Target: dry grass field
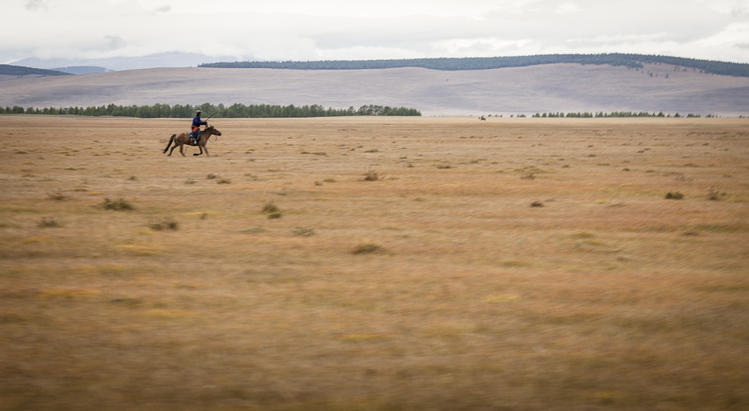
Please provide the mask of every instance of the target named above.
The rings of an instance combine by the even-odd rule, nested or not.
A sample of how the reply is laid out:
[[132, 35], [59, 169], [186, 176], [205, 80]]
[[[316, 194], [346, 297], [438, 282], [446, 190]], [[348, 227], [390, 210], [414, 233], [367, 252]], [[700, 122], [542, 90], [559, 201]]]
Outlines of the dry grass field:
[[749, 120], [583, 120], [376, 118], [214, 120], [224, 136], [208, 144], [210, 158], [161, 154], [170, 134], [184, 130], [190, 120], [160, 120], [5, 116], [0, 169], [0, 409], [256, 409], [261, 410], [480, 409], [748, 409], [749, 399]]

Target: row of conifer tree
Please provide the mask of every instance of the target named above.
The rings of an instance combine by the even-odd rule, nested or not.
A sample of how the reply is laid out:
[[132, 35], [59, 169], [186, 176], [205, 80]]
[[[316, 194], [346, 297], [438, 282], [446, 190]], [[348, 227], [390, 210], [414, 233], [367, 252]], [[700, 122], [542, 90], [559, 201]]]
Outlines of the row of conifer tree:
[[421, 112], [413, 108], [376, 105], [364, 105], [357, 108], [352, 106], [347, 108], [327, 108], [320, 105], [304, 105], [300, 106], [290, 105], [272, 105], [264, 104], [254, 105], [234, 104], [230, 105], [205, 103], [197, 106], [176, 104], [134, 105], [127, 106], [111, 104], [99, 106], [58, 108], [52, 107], [42, 108], [14, 106], [10, 107], [0, 107], [0, 114], [32, 114], [65, 115], [104, 116], [119, 116], [145, 118], [181, 118], [192, 117], [197, 110], [201, 110], [204, 117], [229, 118], [257, 118], [355, 116], [359, 115], [374, 116], [421, 116]]

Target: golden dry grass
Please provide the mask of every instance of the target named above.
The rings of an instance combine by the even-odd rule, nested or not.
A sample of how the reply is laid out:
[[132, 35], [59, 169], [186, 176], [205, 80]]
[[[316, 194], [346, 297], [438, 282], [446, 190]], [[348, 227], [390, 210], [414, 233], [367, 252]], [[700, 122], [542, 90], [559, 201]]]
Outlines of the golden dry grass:
[[[209, 144], [210, 159], [161, 155], [169, 135], [185, 128], [186, 120], [5, 117], [0, 173], [0, 409], [548, 409], [745, 409], [749, 407], [749, 123], [745, 120], [608, 120], [334, 119], [214, 120], [224, 136]], [[104, 199], [127, 201], [134, 210], [106, 210]], [[262, 208], [272, 202], [282, 214], [271, 220]], [[684, 193], [682, 200], [665, 200], [667, 192]], [[176, 223], [176, 229], [153, 229], [162, 222]], [[368, 172], [377, 172], [377, 180], [365, 181]]]

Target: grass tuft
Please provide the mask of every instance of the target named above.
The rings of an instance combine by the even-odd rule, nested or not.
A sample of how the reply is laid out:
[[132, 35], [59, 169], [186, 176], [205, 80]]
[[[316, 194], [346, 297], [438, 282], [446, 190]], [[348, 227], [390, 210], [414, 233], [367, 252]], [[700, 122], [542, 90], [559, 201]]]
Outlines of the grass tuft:
[[26, 318], [14, 312], [8, 312], [4, 313], [0, 313], [0, 324], [15, 324], [27, 322]]
[[262, 213], [266, 214], [270, 214], [280, 212], [280, 208], [272, 201], [270, 201], [265, 204], [262, 209]]
[[384, 248], [378, 244], [372, 243], [363, 243], [358, 245], [353, 249], [352, 253], [356, 255], [365, 254], [379, 253], [384, 252]]
[[134, 206], [129, 202], [123, 199], [113, 200], [107, 198], [99, 205], [103, 208], [107, 210], [121, 211], [134, 210]]
[[373, 170], [370, 170], [365, 174], [364, 181], [377, 181], [379, 178], [379, 176], [377, 172]]
[[727, 196], [727, 193], [723, 192], [721, 192], [717, 189], [714, 187], [710, 187], [707, 198], [712, 201], [717, 201], [726, 196]]
[[668, 192], [665, 197], [665, 199], [680, 200], [684, 198], [684, 196], [682, 193], [678, 192]]
[[40, 228], [58, 228], [63, 226], [53, 218], [52, 217], [46, 218], [48, 217], [45, 217], [36, 225]]
[[126, 297], [122, 297], [118, 298], [115, 298], [110, 300], [109, 302], [113, 304], [124, 305], [122, 306], [133, 307], [142, 304], [142, 300], [138, 298]]
[[544, 204], [542, 202], [538, 201], [531, 202], [530, 207], [538, 208], [536, 207], [544, 207]]
[[178, 230], [179, 227], [178, 222], [172, 219], [163, 220], [165, 221], [150, 224], [149, 226], [152, 230], [157, 231], [171, 230], [174, 231]]
[[571, 237], [575, 239], [590, 239], [595, 237], [593, 234], [585, 232], [578, 232], [580, 233], [573, 234]]
[[52, 200], [61, 201], [65, 200], [69, 200], [69, 197], [68, 197], [63, 194], [59, 192], [55, 192], [57, 193], [52, 193], [48, 195], [48, 199]]
[[315, 230], [311, 228], [303, 227], [297, 227], [292, 230], [293, 234], [297, 236], [308, 237], [312, 236], [315, 234]]

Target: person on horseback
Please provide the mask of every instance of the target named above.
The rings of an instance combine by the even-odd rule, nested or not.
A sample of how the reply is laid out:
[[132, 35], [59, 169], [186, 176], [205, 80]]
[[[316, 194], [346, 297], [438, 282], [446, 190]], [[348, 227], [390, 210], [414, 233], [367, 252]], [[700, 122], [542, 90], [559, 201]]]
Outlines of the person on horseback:
[[207, 121], [203, 121], [200, 117], [202, 112], [199, 110], [195, 112], [195, 116], [192, 121], [192, 131], [190, 136], [196, 146], [199, 142], [200, 130], [200, 125], [207, 125]]

